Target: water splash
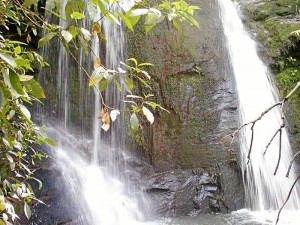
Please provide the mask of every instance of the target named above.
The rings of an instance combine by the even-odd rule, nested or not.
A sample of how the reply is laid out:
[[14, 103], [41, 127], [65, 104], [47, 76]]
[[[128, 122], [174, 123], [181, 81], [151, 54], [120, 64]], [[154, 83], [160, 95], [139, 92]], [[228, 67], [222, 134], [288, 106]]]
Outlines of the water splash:
[[[289, 179], [285, 177], [292, 154], [291, 149], [286, 130], [282, 130], [282, 156], [279, 168], [276, 176], [273, 175], [278, 160], [279, 152], [279, 138], [277, 137], [269, 147], [267, 154], [263, 156], [266, 147], [273, 135], [280, 127], [281, 119], [280, 110], [278, 107], [270, 111], [260, 122], [259, 120], [255, 126], [253, 144], [250, 163], [247, 166], [247, 158], [251, 137], [250, 127], [243, 129], [240, 138], [240, 143], [242, 162], [242, 167], [246, 199], [246, 206], [256, 211], [278, 210], [282, 206], [295, 179], [295, 171], [292, 171]], [[244, 27], [233, 2], [229, 0], [218, 0], [221, 13], [221, 18], [227, 42], [227, 47], [230, 58], [231, 65], [235, 76], [236, 86], [240, 104], [239, 107], [241, 118], [241, 124], [249, 122], [255, 119], [264, 111], [269, 107], [278, 102], [278, 96], [271, 77], [269, 71], [259, 57], [257, 51], [255, 41], [252, 40]], [[299, 193], [296, 187], [286, 208], [288, 210], [299, 211], [300, 207]]]

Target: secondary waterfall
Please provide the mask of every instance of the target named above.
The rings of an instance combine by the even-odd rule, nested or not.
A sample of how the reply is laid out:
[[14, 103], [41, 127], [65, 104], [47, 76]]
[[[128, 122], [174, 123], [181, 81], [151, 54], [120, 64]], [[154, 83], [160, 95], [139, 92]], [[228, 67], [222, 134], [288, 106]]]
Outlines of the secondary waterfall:
[[[280, 128], [281, 122], [280, 108], [276, 107], [260, 120], [256, 124], [254, 128], [254, 134], [252, 150], [249, 164], [247, 164], [247, 158], [249, 147], [251, 143], [251, 133], [250, 126], [240, 132], [240, 143], [242, 162], [241, 161], [245, 190], [246, 206], [256, 211], [278, 210], [282, 205], [286, 199], [289, 191], [296, 177], [292, 170], [289, 178], [285, 177], [292, 155], [292, 153], [286, 130], [282, 129], [282, 153], [281, 160], [277, 174], [273, 176], [279, 156], [279, 134], [269, 147], [266, 156], [262, 155], [275, 132]], [[232, 0], [218, 0], [219, 4], [223, 26], [227, 42], [228, 53], [230, 57], [229, 60], [233, 70], [236, 82], [236, 88], [238, 93], [241, 124], [247, 123], [259, 117], [261, 113], [271, 106], [279, 101], [272, 79], [268, 70], [258, 55], [255, 41], [252, 40], [244, 27]], [[285, 210], [300, 210], [299, 191], [296, 186]]]
[[[110, 131], [103, 134], [98, 117], [102, 108], [98, 90], [88, 87], [88, 78], [79, 67], [66, 53], [62, 44], [52, 48], [44, 49], [44, 55], [52, 49], [54, 56], [49, 57], [57, 71], [52, 71], [50, 75], [57, 77], [45, 78], [40, 78], [45, 85], [51, 82], [55, 83], [57, 96], [53, 96], [49, 108], [41, 112], [46, 117], [51, 116], [43, 122], [49, 124], [49, 132], [58, 146], [54, 150], [56, 163], [65, 179], [65, 192], [69, 196], [68, 203], [80, 216], [71, 224], [96, 225], [131, 225], [144, 223], [144, 211], [149, 211], [143, 195], [130, 184], [127, 173], [126, 160], [131, 156], [125, 151], [124, 138], [125, 127], [121, 116], [113, 124]], [[92, 49], [96, 56], [84, 56], [84, 51], [81, 47], [77, 56], [78, 62], [88, 68], [92, 68], [96, 57], [100, 55], [100, 49], [105, 52], [105, 67], [116, 70], [124, 56], [124, 34], [121, 26], [112, 23], [104, 19], [102, 23], [102, 28], [107, 43], [104, 49], [96, 35], [92, 45]], [[106, 103], [112, 107], [121, 109], [122, 96], [117, 88], [109, 88], [104, 95]], [[60, 26], [65, 27], [69, 24], [60, 20]], [[64, 8], [61, 13], [64, 18]], [[64, 5], [68, 2], [64, 0]]]

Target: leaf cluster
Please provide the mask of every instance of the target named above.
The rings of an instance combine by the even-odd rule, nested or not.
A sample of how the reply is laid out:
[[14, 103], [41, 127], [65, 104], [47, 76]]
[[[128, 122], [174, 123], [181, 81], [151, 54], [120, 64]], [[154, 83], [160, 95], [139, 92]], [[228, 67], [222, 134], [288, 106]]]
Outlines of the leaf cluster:
[[[23, 211], [27, 218], [31, 217], [30, 205], [32, 201], [40, 201], [34, 197], [34, 192], [31, 186], [32, 180], [37, 181], [41, 189], [41, 183], [38, 179], [34, 177], [34, 172], [38, 167], [38, 161], [47, 156], [40, 147], [32, 147], [48, 143], [54, 145], [53, 141], [47, 137], [46, 133], [43, 128], [36, 126], [31, 119], [31, 115], [29, 107], [35, 102], [45, 97], [43, 89], [35, 78], [35, 69], [38, 65], [41, 67], [48, 65], [40, 55], [33, 51], [29, 50], [28, 44], [30, 37], [29, 32], [36, 31], [36, 26], [32, 23], [26, 23], [32, 18], [25, 14], [22, 7], [30, 7], [38, 1], [25, 1], [21, 4], [21, 2], [1, 0], [0, 3], [0, 161], [0, 224], [13, 224]], [[24, 43], [14, 38], [20, 39], [25, 38]], [[16, 31], [17, 34], [12, 34], [11, 31]]]

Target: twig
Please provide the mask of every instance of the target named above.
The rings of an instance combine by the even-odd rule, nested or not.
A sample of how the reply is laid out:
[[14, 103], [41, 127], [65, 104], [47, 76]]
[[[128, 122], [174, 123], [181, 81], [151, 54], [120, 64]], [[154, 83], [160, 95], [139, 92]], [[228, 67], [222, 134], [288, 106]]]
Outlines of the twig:
[[300, 151], [298, 151], [294, 156], [290, 163], [286, 176], [287, 177], [289, 177], [289, 174], [291, 170], [292, 166], [292, 165], [294, 162], [297, 156], [300, 155]]
[[274, 173], [275, 176], [278, 170], [281, 158], [281, 154], [282, 152], [281, 150], [282, 146], [281, 142], [282, 144], [282, 127], [279, 132], [279, 153], [278, 160]]
[[291, 188], [290, 189], [290, 190], [287, 197], [285, 201], [281, 207], [277, 215], [277, 219], [275, 225], [277, 225], [279, 220], [280, 215], [282, 211], [289, 199], [291, 195], [293, 189], [297, 183], [297, 182], [300, 178], [300, 173], [299, 175], [295, 181], [294, 182]]
[[253, 123], [251, 127], [251, 140], [249, 149], [247, 159], [248, 157], [248, 160], [247, 165], [250, 161], [250, 155], [252, 150], [254, 135], [254, 129], [253, 131], [254, 126], [257, 121], [253, 122]]

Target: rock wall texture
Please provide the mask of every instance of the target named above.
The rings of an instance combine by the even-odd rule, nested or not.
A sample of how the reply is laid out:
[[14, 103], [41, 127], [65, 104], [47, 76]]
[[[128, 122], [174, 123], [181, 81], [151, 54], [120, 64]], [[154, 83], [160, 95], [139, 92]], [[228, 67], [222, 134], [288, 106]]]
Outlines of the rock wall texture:
[[[128, 33], [128, 53], [129, 57], [135, 56], [139, 62], [152, 62], [155, 66], [149, 70], [152, 77], [152, 86], [158, 101], [161, 105], [170, 111], [170, 113], [157, 113], [156, 122], [150, 127], [146, 127], [145, 132], [133, 135], [138, 143], [139, 154], [154, 167], [154, 182], [145, 188], [153, 197], [169, 203], [158, 207], [164, 208], [163, 212], [171, 215], [186, 214], [195, 211], [205, 212], [214, 211], [226, 212], [240, 208], [243, 204], [243, 190], [237, 158], [237, 144], [230, 145], [226, 139], [221, 141], [225, 136], [235, 130], [238, 126], [238, 117], [236, 97], [234, 87], [234, 83], [228, 63], [223, 40], [223, 34], [216, 1], [189, 1], [201, 7], [194, 17], [200, 22], [201, 30], [184, 24], [182, 31], [177, 31], [169, 22], [162, 22], [152, 31], [146, 34], [141, 26], [132, 33]], [[211, 180], [219, 179], [218, 182], [209, 182], [210, 188], [201, 187], [202, 176], [209, 176]], [[191, 189], [183, 192], [182, 188]]]

